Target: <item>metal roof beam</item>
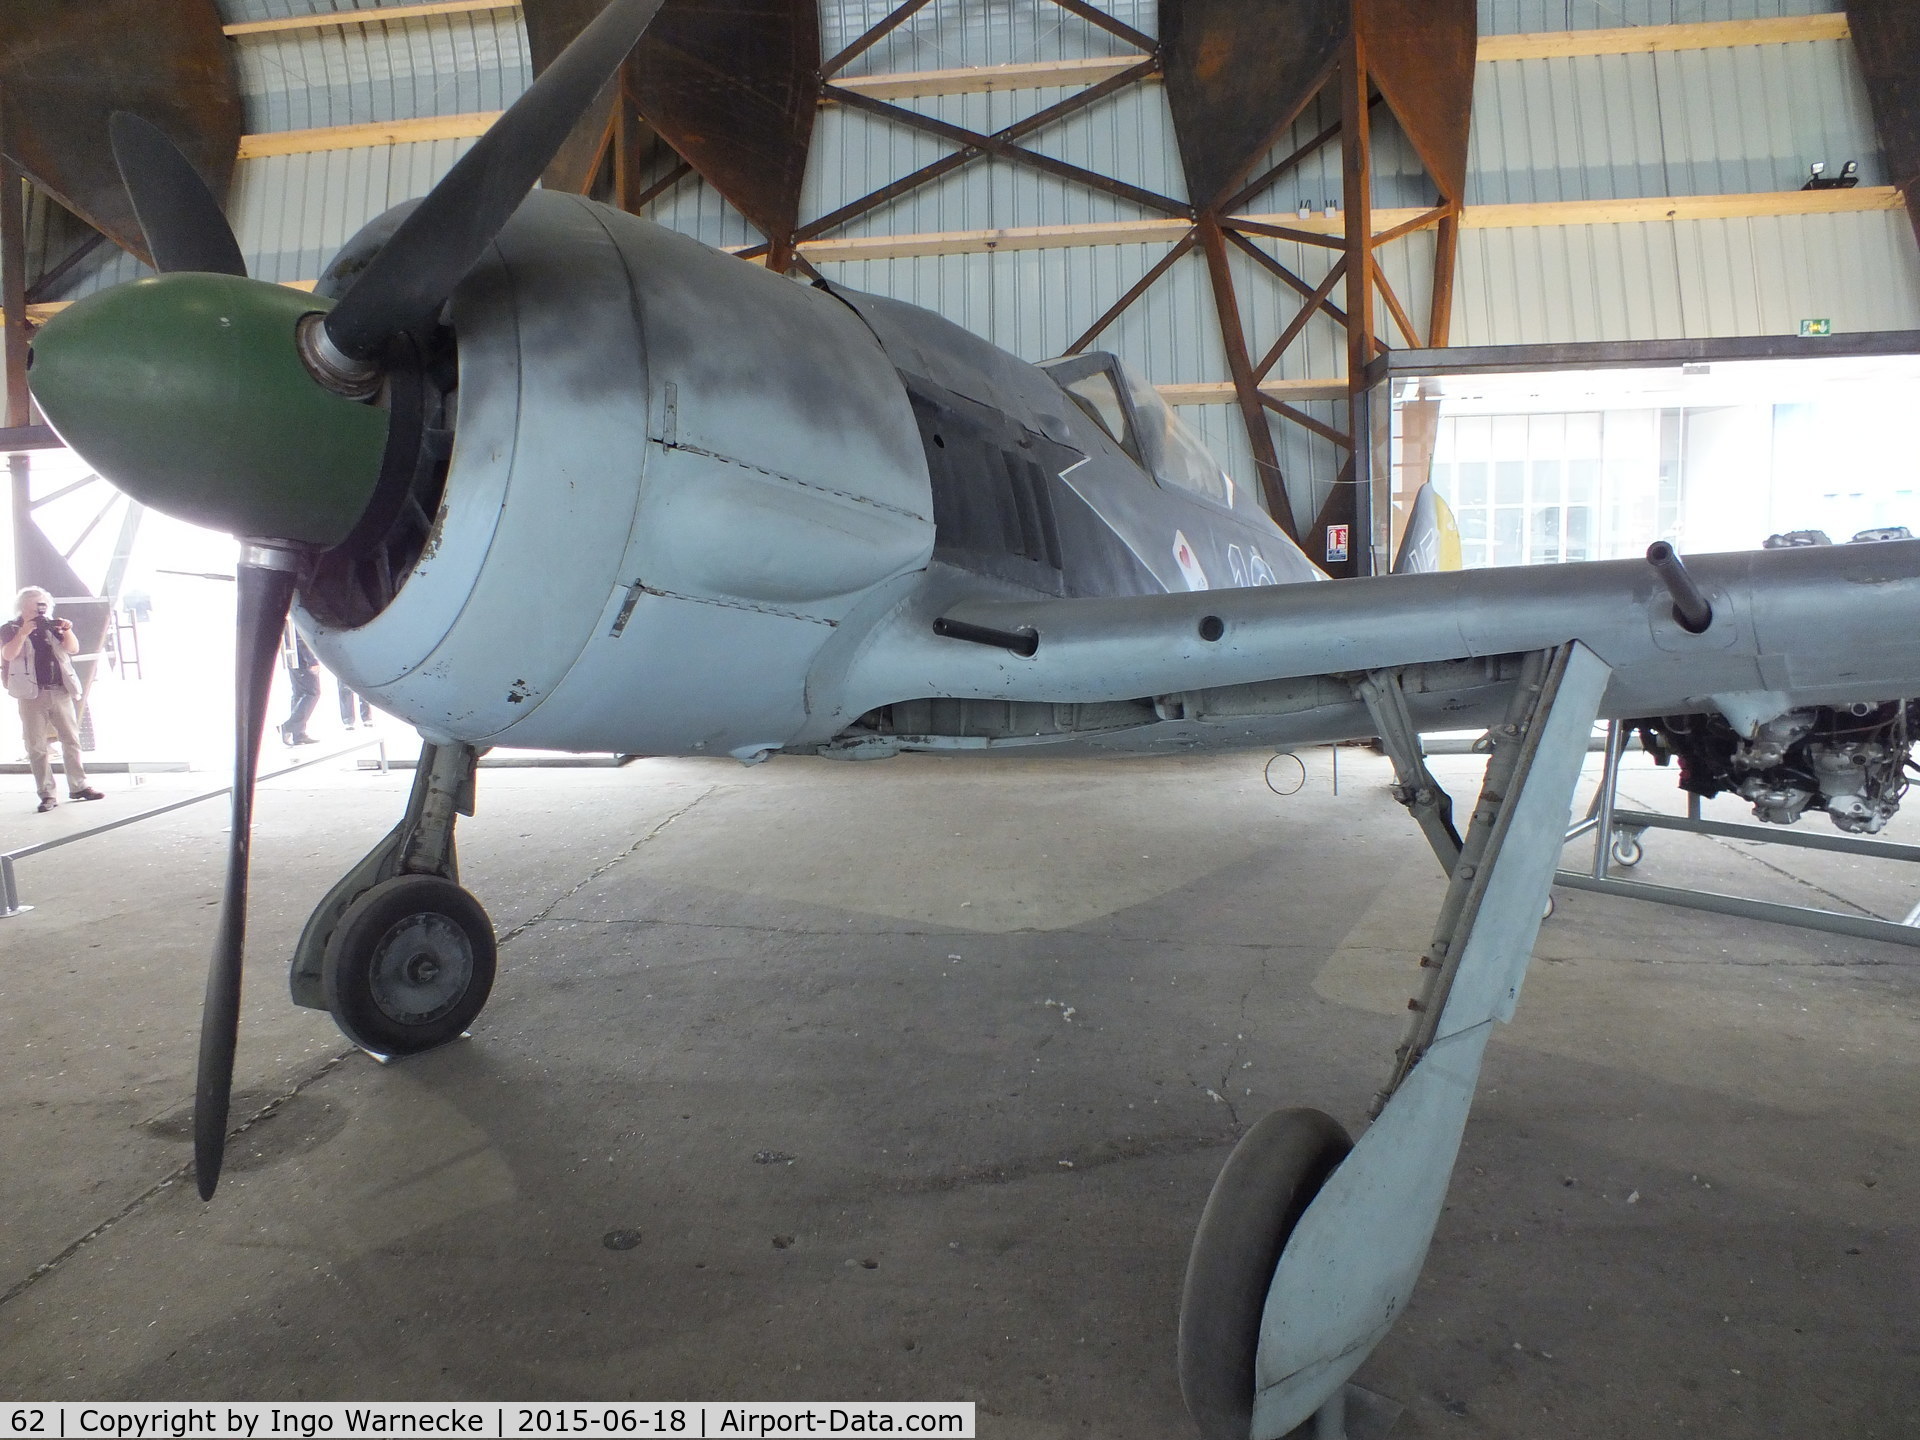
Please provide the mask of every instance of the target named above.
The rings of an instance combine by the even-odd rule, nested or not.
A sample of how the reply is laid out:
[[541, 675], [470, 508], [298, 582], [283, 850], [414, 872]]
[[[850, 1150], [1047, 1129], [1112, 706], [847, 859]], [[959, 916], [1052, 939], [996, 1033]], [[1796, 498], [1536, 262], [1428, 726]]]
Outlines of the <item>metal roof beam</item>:
[[1600, 29], [1481, 36], [1476, 57], [1480, 62], [1644, 53], [1849, 39], [1851, 31], [1845, 13], [1834, 12], [1809, 15]]
[[[1519, 203], [1472, 206], [1464, 209], [1460, 224], [1467, 229], [1503, 229], [1872, 212], [1899, 209], [1903, 202], [1894, 187], [1860, 187], [1848, 190], [1763, 192], [1742, 194]], [[1190, 222], [1176, 219], [1142, 219], [1076, 224], [803, 240], [801, 250], [815, 263], [1157, 242], [1176, 243], [1190, 232]], [[1225, 226], [1238, 230], [1264, 225], [1322, 235], [1339, 234], [1345, 220], [1341, 214], [1300, 217], [1287, 213], [1268, 216], [1223, 217]], [[1422, 208], [1380, 208], [1374, 211], [1375, 245], [1418, 224], [1432, 225], [1436, 212]]]
[[349, 125], [266, 132], [240, 136], [238, 159], [243, 160], [345, 149], [378, 147], [447, 139], [479, 137], [498, 119], [502, 111], [486, 111]]
[[[1261, 396], [1283, 403], [1287, 401], [1342, 400], [1348, 398], [1349, 386], [1345, 377], [1268, 380], [1258, 386]], [[1234, 404], [1237, 392], [1232, 381], [1163, 384], [1155, 387], [1167, 404], [1178, 407]]]
[[434, 2], [318, 13], [228, 24], [221, 28], [227, 37], [239, 37], [274, 32], [331, 28], [354, 24], [380, 23], [437, 17], [474, 12], [519, 8], [521, 0], [432, 0]]

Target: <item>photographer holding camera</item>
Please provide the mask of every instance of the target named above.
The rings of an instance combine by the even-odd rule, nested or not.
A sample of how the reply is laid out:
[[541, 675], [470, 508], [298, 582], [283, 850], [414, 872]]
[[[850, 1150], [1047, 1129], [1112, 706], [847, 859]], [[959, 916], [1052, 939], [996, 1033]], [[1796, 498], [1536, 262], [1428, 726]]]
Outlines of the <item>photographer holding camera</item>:
[[38, 812], [48, 812], [57, 806], [50, 754], [50, 731], [59, 737], [70, 799], [98, 800], [106, 797], [90, 786], [82, 763], [75, 705], [82, 691], [70, 659], [80, 648], [70, 622], [53, 617], [53, 597], [41, 587], [26, 587], [16, 598], [17, 618], [0, 625], [0, 663], [6, 691], [18, 703], [24, 736], [39, 795]]

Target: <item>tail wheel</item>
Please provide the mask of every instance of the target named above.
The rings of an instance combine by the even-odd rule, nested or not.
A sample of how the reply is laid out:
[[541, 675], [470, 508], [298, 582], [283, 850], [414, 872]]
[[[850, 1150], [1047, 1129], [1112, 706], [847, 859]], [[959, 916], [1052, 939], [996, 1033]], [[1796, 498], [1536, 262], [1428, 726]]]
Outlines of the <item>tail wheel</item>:
[[456, 884], [438, 876], [400, 875], [371, 888], [346, 911], [326, 945], [322, 975], [329, 1010], [349, 1040], [382, 1056], [414, 1054], [444, 1044], [460, 1036], [486, 1004], [496, 972], [497, 948], [490, 920], [476, 899]]
[[1338, 1120], [1316, 1109], [1296, 1108], [1269, 1113], [1242, 1137], [1217, 1178], [1195, 1235], [1182, 1297], [1178, 1345], [1179, 1378], [1184, 1401], [1205, 1440], [1245, 1440], [1250, 1430], [1261, 1318], [1273, 1275], [1293, 1229], [1325, 1181], [1352, 1148], [1352, 1140]]

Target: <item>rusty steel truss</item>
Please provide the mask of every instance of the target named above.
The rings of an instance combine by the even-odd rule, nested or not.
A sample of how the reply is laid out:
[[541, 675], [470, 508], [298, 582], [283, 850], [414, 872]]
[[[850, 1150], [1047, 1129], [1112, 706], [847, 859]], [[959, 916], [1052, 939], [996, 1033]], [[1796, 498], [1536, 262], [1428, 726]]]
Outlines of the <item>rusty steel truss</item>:
[[[668, 0], [660, 20], [548, 181], [591, 192], [637, 212], [697, 173], [763, 233], [766, 242], [741, 253], [779, 270], [813, 274], [802, 247], [967, 166], [997, 160], [1095, 191], [1190, 228], [1069, 347], [1087, 349], [1179, 262], [1197, 253], [1207, 265], [1228, 370], [1268, 511], [1319, 560], [1328, 555], [1327, 531], [1347, 526], [1348, 558], [1327, 563], [1335, 574], [1366, 573], [1386, 541], [1364, 382], [1369, 363], [1388, 348], [1447, 342], [1464, 182], [1476, 32], [1474, 0], [1161, 0], [1161, 36], [1149, 36], [1082, 0], [1050, 0], [1138, 52], [1138, 61], [994, 133], [980, 133], [841, 83], [849, 65], [928, 8], [929, 0], [904, 0], [832, 56], [820, 57], [816, 0]], [[1023, 142], [1121, 92], [1155, 79], [1164, 82], [1188, 186], [1183, 200], [1053, 157]], [[835, 104], [951, 144], [948, 154], [816, 217], [800, 217], [800, 190], [816, 109]], [[1348, 376], [1344, 421], [1322, 419], [1262, 388], [1316, 317], [1345, 332]], [[1240, 210], [1330, 144], [1343, 153], [1342, 235], [1252, 220]], [[1371, 154], [1375, 111], [1384, 105], [1411, 142], [1433, 180], [1437, 200], [1424, 214], [1381, 232], [1373, 228]], [[1342, 460], [1324, 503], [1306, 520], [1303, 484], [1290, 491], [1273, 425], [1296, 425], [1334, 446]], [[1380, 268], [1383, 248], [1428, 230], [1435, 234], [1431, 306], [1417, 321]], [[1238, 255], [1298, 303], [1278, 335], [1256, 338], [1247, 332], [1232, 257]], [[537, 69], [598, 10], [598, 0], [526, 0]], [[1339, 118], [1290, 154], [1261, 167], [1261, 161], [1321, 94], [1337, 94]], [[1288, 241], [1336, 252], [1327, 274], [1310, 283], [1259, 242]]]
[[[843, 82], [853, 62], [930, 8], [930, 0], [903, 0], [832, 56], [821, 55], [818, 0], [666, 0], [660, 16], [550, 168], [545, 182], [641, 212], [695, 175], [724, 197], [766, 240], [742, 253], [780, 271], [814, 275], [803, 247], [970, 165], [1019, 165], [1186, 225], [1167, 251], [1072, 344], [1089, 348], [1179, 262], [1196, 255], [1206, 264], [1231, 386], [1269, 512], [1319, 560], [1333, 527], [1347, 526], [1349, 558], [1327, 562], [1336, 574], [1366, 573], [1385, 544], [1384, 465], [1376, 464], [1365, 379], [1370, 362], [1391, 347], [1445, 344], [1451, 308], [1476, 40], [1474, 0], [1161, 0], [1159, 37], [1147, 35], [1084, 0], [1041, 0], [1102, 30], [1139, 56], [1136, 61], [993, 133], [973, 131]], [[82, 29], [120, 56], [122, 38], [164, 25], [170, 38], [147, 47], [164, 61], [144, 69], [132, 55], [79, 76], [73, 69], [0, 78], [5, 157], [106, 236], [139, 252], [105, 151], [44, 111], [47, 88], [76, 87], [104, 124], [104, 107], [137, 109], [173, 132], [219, 188], [227, 182], [240, 125], [237, 98], [211, 0], [0, 1], [9, 32], [48, 15], [93, 17]], [[1147, 81], [1163, 82], [1187, 183], [1184, 199], [1045, 154], [1032, 143], [1039, 133]], [[831, 103], [950, 144], [950, 153], [821, 215], [801, 217], [802, 190], [817, 111]], [[1331, 145], [1342, 151], [1341, 234], [1252, 219], [1242, 209]], [[1406, 223], [1374, 230], [1371, 133], [1383, 109], [1413, 145], [1434, 185], [1434, 205]], [[1316, 416], [1266, 385], [1316, 319], [1345, 334], [1347, 402], [1330, 416]], [[536, 74], [597, 14], [605, 0], [525, 0], [523, 10]], [[1434, 233], [1432, 304], [1417, 321], [1379, 264], [1384, 248], [1422, 231]], [[1335, 480], [1284, 475], [1274, 426], [1296, 426], [1335, 448]], [[1254, 274], [1292, 300], [1291, 315], [1274, 335], [1249, 334], [1241, 292]], [[8, 360], [24, 349], [27, 293], [20, 263], [5, 263]], [[1338, 118], [1285, 157], [1268, 157], [1320, 96], [1337, 99]], [[1271, 253], [1274, 240], [1331, 252], [1327, 272], [1311, 282]], [[9, 425], [21, 445], [34, 438], [16, 364], [9, 364]], [[85, 238], [33, 282], [44, 290], [98, 241]], [[10, 181], [0, 211], [17, 212], [18, 180]]]

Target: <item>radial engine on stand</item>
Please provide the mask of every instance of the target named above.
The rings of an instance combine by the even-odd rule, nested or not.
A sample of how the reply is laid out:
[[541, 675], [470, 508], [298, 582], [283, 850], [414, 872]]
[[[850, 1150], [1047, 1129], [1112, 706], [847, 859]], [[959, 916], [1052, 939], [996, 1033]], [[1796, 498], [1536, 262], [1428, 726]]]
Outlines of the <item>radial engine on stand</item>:
[[1721, 714], [1656, 717], [1635, 722], [1647, 751], [1663, 766], [1678, 756], [1681, 789], [1705, 798], [1732, 791], [1751, 802], [1756, 816], [1766, 823], [1793, 824], [1810, 808], [1825, 809], [1838, 829], [1853, 834], [1878, 834], [1896, 812], [1905, 793], [1920, 700], [1897, 700], [1845, 706], [1792, 709], [1759, 724], [1745, 737]]

